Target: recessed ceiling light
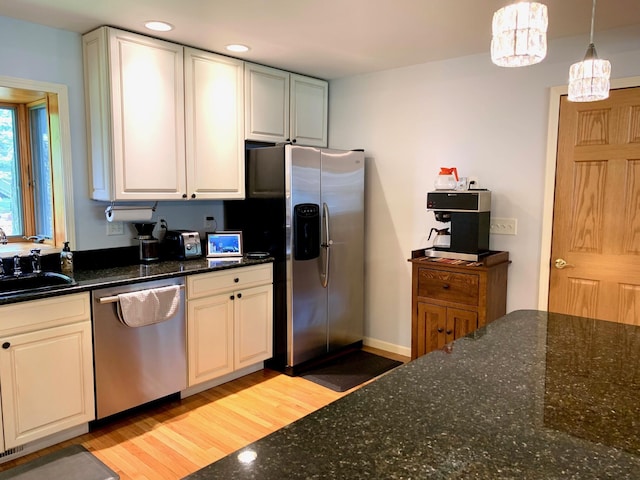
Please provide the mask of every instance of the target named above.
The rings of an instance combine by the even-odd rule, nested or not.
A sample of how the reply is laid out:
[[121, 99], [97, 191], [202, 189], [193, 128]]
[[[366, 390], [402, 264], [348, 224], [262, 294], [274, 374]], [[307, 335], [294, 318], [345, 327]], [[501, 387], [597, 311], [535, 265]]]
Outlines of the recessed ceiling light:
[[228, 51], [230, 51], [240, 53], [249, 51], [251, 49], [247, 46], [242, 44], [230, 44], [225, 47]]
[[145, 23], [145, 27], [151, 30], [164, 32], [173, 30], [174, 26], [170, 24], [162, 21], [149, 21]]

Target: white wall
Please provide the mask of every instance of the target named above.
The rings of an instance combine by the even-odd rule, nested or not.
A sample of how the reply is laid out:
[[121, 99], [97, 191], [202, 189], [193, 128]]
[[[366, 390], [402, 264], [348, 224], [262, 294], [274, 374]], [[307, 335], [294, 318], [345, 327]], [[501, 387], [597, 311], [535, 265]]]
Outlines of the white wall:
[[[135, 232], [130, 225], [125, 224], [125, 235], [107, 237], [104, 210], [108, 203], [92, 201], [89, 197], [84, 101], [81, 36], [79, 34], [0, 16], [0, 75], [62, 84], [68, 87], [72, 149], [74, 201], [76, 236], [75, 250], [84, 250], [135, 245]], [[161, 202], [153, 219], [165, 218], [171, 228], [194, 229], [204, 233], [204, 215], [214, 215], [222, 227], [222, 203], [210, 201], [193, 201], [187, 202]]]
[[[589, 38], [581, 37], [550, 42], [548, 58], [538, 65], [517, 69], [495, 67], [487, 54], [425, 64], [336, 80], [330, 83], [330, 145], [335, 148], [364, 148], [367, 156], [366, 199], [366, 337], [387, 346], [410, 347], [411, 268], [407, 260], [412, 250], [430, 246], [427, 237], [430, 228], [439, 225], [425, 208], [426, 192], [432, 190], [439, 167], [457, 167], [459, 175], [479, 177], [480, 186], [492, 190], [492, 216], [518, 218], [517, 236], [491, 235], [490, 249], [509, 251], [513, 262], [509, 269], [507, 310], [537, 307], [549, 99], [550, 87], [567, 84], [569, 65], [583, 58]], [[640, 76], [640, 27], [597, 34], [596, 45], [600, 57], [611, 60], [613, 78]]]

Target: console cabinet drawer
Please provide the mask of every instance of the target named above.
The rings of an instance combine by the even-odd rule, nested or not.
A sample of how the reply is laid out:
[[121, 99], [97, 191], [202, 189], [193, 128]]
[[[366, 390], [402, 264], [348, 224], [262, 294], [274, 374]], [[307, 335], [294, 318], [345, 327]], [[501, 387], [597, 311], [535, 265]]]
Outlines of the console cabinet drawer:
[[431, 298], [431, 299], [476, 306], [478, 305], [479, 293], [479, 276], [475, 274], [457, 273], [424, 268], [419, 269], [418, 290], [418, 296]]

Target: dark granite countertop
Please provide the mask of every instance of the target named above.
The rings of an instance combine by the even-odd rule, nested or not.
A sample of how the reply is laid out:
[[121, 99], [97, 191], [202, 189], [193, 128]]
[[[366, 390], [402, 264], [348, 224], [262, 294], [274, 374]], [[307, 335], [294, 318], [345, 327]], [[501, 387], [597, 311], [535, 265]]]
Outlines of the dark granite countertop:
[[[454, 344], [450, 353], [438, 350], [395, 369], [370, 384], [284, 428], [186, 477], [190, 480], [211, 479], [541, 479], [640, 479], [640, 327], [527, 310], [513, 312]], [[254, 462], [242, 463], [238, 454], [252, 450], [256, 455]]]
[[0, 295], [0, 305], [14, 303], [60, 295], [65, 295], [107, 287], [188, 275], [273, 262], [272, 258], [253, 260], [242, 257], [236, 260], [227, 258], [203, 258], [179, 261], [175, 260], [168, 260], [146, 265], [138, 263], [134, 264], [107, 268], [98, 268], [76, 269], [73, 277], [77, 285], [75, 285], [25, 293]]

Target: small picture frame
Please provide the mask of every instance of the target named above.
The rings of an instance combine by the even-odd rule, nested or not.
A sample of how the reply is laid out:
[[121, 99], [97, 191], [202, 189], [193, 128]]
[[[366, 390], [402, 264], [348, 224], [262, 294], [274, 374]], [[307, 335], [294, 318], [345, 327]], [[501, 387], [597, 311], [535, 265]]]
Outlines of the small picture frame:
[[216, 231], [218, 232], [207, 233], [206, 256], [210, 258], [221, 257], [240, 257], [243, 255], [242, 232], [238, 231]]

